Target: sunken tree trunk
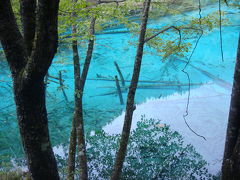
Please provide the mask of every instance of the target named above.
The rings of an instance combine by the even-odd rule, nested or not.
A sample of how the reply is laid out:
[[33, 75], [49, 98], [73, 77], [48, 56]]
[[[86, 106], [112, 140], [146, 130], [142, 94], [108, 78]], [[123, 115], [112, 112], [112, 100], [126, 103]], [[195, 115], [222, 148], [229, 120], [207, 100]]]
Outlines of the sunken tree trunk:
[[226, 138], [224, 155], [222, 167], [222, 180], [239, 180], [240, 178], [240, 35], [239, 37], [238, 48], [237, 52], [237, 56], [235, 68], [234, 79], [232, 93], [228, 122], [227, 133]]
[[133, 112], [135, 108], [134, 103], [135, 93], [136, 91], [139, 78], [144, 47], [146, 30], [147, 26], [148, 16], [151, 0], [145, 0], [144, 5], [143, 11], [141, 28], [138, 45], [137, 52], [135, 60], [133, 73], [127, 99], [126, 110], [121, 138], [120, 142], [120, 146], [118, 151], [116, 155], [116, 158], [113, 171], [111, 178], [111, 180], [116, 180], [120, 179], [120, 177], [123, 165], [124, 160], [126, 155], [128, 140], [129, 139], [132, 120]]
[[42, 0], [21, 0], [21, 14], [23, 25], [24, 37], [21, 35], [14, 16], [10, 0], [5, 0], [0, 2], [0, 40], [4, 50], [13, 78], [14, 94], [17, 112], [18, 122], [22, 141], [28, 164], [29, 170], [33, 179], [36, 180], [48, 179], [55, 180], [59, 179], [56, 162], [50, 141], [48, 129], [48, 121], [45, 100], [45, 90], [44, 77], [46, 74], [56, 52], [58, 43], [57, 22], [58, 7], [59, 1], [57, 0], [50, 1]]

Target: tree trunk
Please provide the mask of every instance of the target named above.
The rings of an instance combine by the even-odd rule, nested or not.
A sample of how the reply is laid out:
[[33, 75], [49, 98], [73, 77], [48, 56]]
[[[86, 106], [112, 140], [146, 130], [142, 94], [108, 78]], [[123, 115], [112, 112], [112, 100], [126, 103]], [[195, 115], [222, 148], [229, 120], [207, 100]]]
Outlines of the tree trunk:
[[72, 123], [72, 127], [70, 137], [69, 151], [68, 156], [68, 175], [67, 179], [70, 180], [74, 180], [75, 168], [75, 161], [76, 153], [77, 137], [76, 129], [75, 114], [76, 114], [74, 111], [74, 115]]
[[[80, 86], [78, 94], [79, 96], [79, 101], [78, 118], [76, 123], [77, 125], [77, 129], [78, 149], [78, 156], [80, 163], [80, 176], [82, 180], [86, 180], [88, 179], [88, 175], [87, 158], [85, 141], [84, 128], [83, 108], [83, 103], [82, 105], [83, 98], [83, 94], [85, 83], [87, 76], [90, 64], [92, 57], [93, 50], [94, 44], [94, 39], [91, 36], [91, 39], [89, 41], [87, 52], [83, 69], [80, 81]], [[95, 25], [96, 17], [92, 18], [90, 26], [90, 34], [88, 35], [92, 36], [94, 35], [95, 29]]]
[[151, 1], [152, 0], [145, 0], [144, 5], [142, 19], [141, 29], [140, 33], [139, 40], [136, 57], [135, 60], [133, 73], [131, 83], [129, 89], [127, 100], [126, 109], [123, 128], [120, 142], [120, 146], [118, 151], [116, 155], [116, 158], [113, 172], [111, 178], [111, 180], [119, 180], [120, 178], [124, 160], [126, 155], [128, 140], [129, 139], [133, 112], [135, 108], [134, 103], [135, 94], [137, 87], [140, 72], [143, 53], [145, 38], [146, 31], [148, 18], [149, 9]]
[[[68, 180], [74, 180], [75, 169], [75, 165], [76, 149], [77, 141], [76, 122], [78, 121], [79, 117], [79, 109], [78, 111], [80, 105], [79, 101], [80, 83], [80, 67], [78, 49], [78, 44], [77, 40], [73, 40], [72, 43], [73, 56], [74, 72], [74, 83], [75, 87], [74, 92], [75, 105], [74, 110], [74, 115], [72, 123], [72, 128], [70, 138], [69, 152], [68, 167]], [[74, 38], [76, 33], [77, 33], [76, 27], [74, 24], [72, 27], [72, 32]]]
[[[18, 122], [22, 141], [28, 164], [29, 170], [33, 179], [38, 180], [46, 179], [57, 180], [59, 179], [57, 168], [57, 165], [51, 145], [48, 130], [48, 121], [45, 100], [45, 90], [44, 77], [46, 74], [56, 52], [58, 44], [58, 34], [57, 30], [58, 10], [59, 1], [57, 0], [50, 1], [42, 0], [21, 0], [21, 13], [23, 24], [24, 37], [21, 35], [15, 19], [10, 0], [5, 0], [0, 2], [0, 40], [4, 50], [8, 63], [10, 67], [13, 79], [14, 93], [15, 101], [16, 105]], [[34, 28], [36, 30], [30, 30], [30, 28]], [[35, 38], [33, 38], [33, 34], [35, 34]]]
[[21, 18], [23, 29], [23, 34], [25, 43], [26, 45], [27, 53], [30, 57], [31, 54], [34, 40], [36, 23], [36, 11], [35, 13], [36, 7], [36, 0], [21, 0], [20, 3], [20, 8]]
[[48, 123], [46, 107], [45, 100], [45, 86], [43, 78], [39, 79], [35, 79], [27, 82], [23, 81], [22, 74], [18, 74], [17, 76], [13, 78], [14, 84], [14, 90], [18, 121], [24, 149], [27, 157], [29, 169], [34, 180], [50, 179], [54, 180], [59, 179], [56, 162], [51, 146], [48, 129]]
[[235, 68], [234, 79], [232, 93], [228, 122], [227, 133], [226, 138], [224, 155], [222, 167], [222, 180], [239, 180], [240, 178], [240, 35], [239, 37], [238, 48], [237, 52], [237, 56]]
[[[81, 77], [80, 68], [79, 58], [78, 51], [78, 47], [77, 42], [75, 39], [72, 43], [73, 55], [74, 67], [75, 91], [74, 95], [75, 101], [75, 105], [73, 123], [71, 133], [69, 150], [68, 173], [68, 178], [69, 180], [73, 180], [74, 178], [75, 166], [76, 144], [76, 139], [78, 139], [78, 149], [79, 151], [78, 156], [80, 163], [80, 175], [81, 179], [87, 180], [88, 178], [87, 158], [84, 131], [83, 107], [82, 101], [83, 99], [83, 94], [85, 83], [87, 76], [92, 56], [93, 48], [94, 44], [94, 40], [90, 39], [89, 41], [87, 53], [84, 65], [83, 71]], [[96, 18], [93, 18], [90, 25], [90, 36], [94, 36], [94, 32], [95, 22]], [[76, 32], [76, 26], [72, 26], [73, 36]]]

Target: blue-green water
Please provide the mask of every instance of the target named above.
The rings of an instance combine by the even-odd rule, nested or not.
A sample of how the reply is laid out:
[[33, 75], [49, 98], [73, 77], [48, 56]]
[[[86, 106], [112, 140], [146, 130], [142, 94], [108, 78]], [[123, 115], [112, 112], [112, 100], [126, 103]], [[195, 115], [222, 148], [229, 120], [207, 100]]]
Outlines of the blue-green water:
[[[129, 44], [129, 40], [133, 41], [137, 40], [129, 33], [109, 33], [96, 35], [96, 42], [92, 60], [84, 93], [84, 110], [85, 126], [88, 131], [100, 128], [110, 121], [124, 110], [125, 105], [120, 105], [119, 98], [116, 92], [115, 81], [95, 80], [100, 77], [111, 79], [118, 74], [114, 64], [114, 60], [118, 63], [125, 79], [126, 80], [131, 80], [136, 48]], [[205, 35], [201, 38], [188, 66], [186, 70], [190, 76], [191, 83], [201, 84], [214, 81], [219, 78], [225, 81], [226, 88], [229, 88], [228, 84], [232, 84], [233, 71], [236, 54], [237, 44], [240, 27], [239, 20], [239, 11], [236, 9], [229, 9], [225, 7], [226, 13], [226, 17], [230, 19], [230, 24], [223, 27], [223, 45], [224, 61], [222, 61], [220, 48], [219, 29], [215, 29], [210, 33]], [[72, 50], [61, 45], [58, 52], [49, 71], [50, 76], [58, 77], [59, 71], [62, 71], [66, 93], [69, 103], [65, 101], [62, 91], [59, 88], [58, 80], [51, 78], [47, 87], [47, 104], [51, 136], [54, 145], [62, 143], [67, 143], [70, 131], [73, 109], [73, 98], [74, 82], [72, 60]], [[188, 84], [187, 76], [181, 71], [185, 64], [183, 61], [187, 61], [190, 53], [183, 58], [178, 58], [173, 56], [163, 62], [160, 56], [157, 56], [156, 51], [146, 46], [145, 50], [141, 72], [139, 86], [136, 96], [136, 103], [143, 103], [147, 98], [154, 97], [162, 97], [177, 92], [181, 93], [187, 90], [189, 86], [161, 86], [165, 84]], [[22, 150], [18, 136], [18, 131], [11, 85], [11, 78], [6, 64], [1, 63], [0, 92], [1, 99], [0, 106], [0, 155], [10, 155], [17, 158], [22, 152]], [[166, 25], [174, 25], [179, 22], [184, 23], [181, 19], [192, 17], [198, 17], [198, 11], [192, 11], [178, 16], [170, 17], [169, 16], [149, 21], [149, 27], [160, 28]], [[217, 11], [217, 6], [214, 5], [203, 8], [202, 15], [205, 15], [213, 11]], [[84, 59], [86, 44], [82, 43], [82, 48], [78, 49], [81, 56], [81, 69]], [[119, 28], [114, 30], [108, 29], [107, 32], [127, 30]], [[123, 96], [125, 103], [126, 101], [127, 91], [123, 91]], [[188, 40], [194, 44], [198, 38]], [[208, 72], [216, 78], [212, 78], [204, 72]], [[126, 81], [126, 87], [130, 82]], [[155, 83], [149, 81], [160, 81]], [[154, 88], [149, 86], [155, 84]], [[192, 89], [198, 86], [191, 86]]]

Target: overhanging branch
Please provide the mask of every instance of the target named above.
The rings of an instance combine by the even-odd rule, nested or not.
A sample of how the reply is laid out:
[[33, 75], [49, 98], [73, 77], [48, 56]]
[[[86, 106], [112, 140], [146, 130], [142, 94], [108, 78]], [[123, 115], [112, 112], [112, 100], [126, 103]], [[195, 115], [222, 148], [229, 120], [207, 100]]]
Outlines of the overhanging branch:
[[145, 41], [145, 43], [149, 41], [154, 38], [160, 34], [161, 34], [169, 30], [169, 29], [173, 29], [177, 30], [180, 36], [180, 40], [181, 38], [181, 33], [180, 29], [175, 26], [170, 26], [164, 29], [149, 37], [145, 39], [144, 43]]
[[97, 3], [97, 4], [101, 4], [106, 3], [104, 4], [111, 3], [118, 3], [116, 4], [127, 1], [125, 0], [108, 0], [110, 1], [106, 0], [98, 0]]

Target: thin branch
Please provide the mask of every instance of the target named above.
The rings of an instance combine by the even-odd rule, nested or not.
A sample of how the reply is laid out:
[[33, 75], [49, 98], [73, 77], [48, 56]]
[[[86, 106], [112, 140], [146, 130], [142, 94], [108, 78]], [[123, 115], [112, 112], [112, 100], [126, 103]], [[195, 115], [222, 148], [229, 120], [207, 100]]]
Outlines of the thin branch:
[[98, 0], [97, 4], [101, 4], [106, 3], [104, 4], [110, 3], [114, 3], [118, 4], [119, 3], [127, 1], [125, 0], [108, 0], [110, 1], [106, 0]]
[[96, 17], [92, 18], [90, 26], [90, 31], [89, 35], [91, 36], [89, 42], [88, 46], [87, 55], [85, 59], [85, 61], [83, 69], [81, 76], [81, 82], [80, 86], [82, 92], [83, 91], [86, 79], [88, 72], [89, 67], [91, 59], [92, 59], [92, 55], [94, 44], [94, 36], [93, 38], [95, 31], [95, 26], [96, 18], [94, 18]]
[[219, 29], [220, 29], [219, 33], [220, 37], [220, 41], [221, 55], [222, 61], [224, 61], [223, 49], [222, 34], [222, 22], [221, 7], [221, 0], [219, 0], [218, 5], [219, 3]]
[[146, 43], [147, 42], [154, 38], [160, 34], [161, 34], [169, 30], [169, 29], [173, 29], [172, 28], [178, 31], [179, 33], [180, 34], [181, 34], [180, 31], [180, 29], [175, 26], [172, 26], [168, 27], [151, 36], [151, 37], [146, 38], [144, 42]]

